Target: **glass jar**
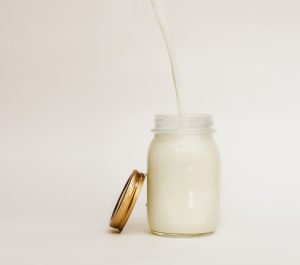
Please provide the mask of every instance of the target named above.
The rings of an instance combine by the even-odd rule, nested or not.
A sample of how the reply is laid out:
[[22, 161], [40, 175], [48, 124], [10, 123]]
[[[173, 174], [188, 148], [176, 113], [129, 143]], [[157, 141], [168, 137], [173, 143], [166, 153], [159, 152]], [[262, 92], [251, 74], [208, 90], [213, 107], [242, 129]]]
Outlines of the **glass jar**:
[[151, 231], [156, 234], [170, 236], [191, 236], [196, 235], [209, 234], [215, 231], [218, 219], [219, 197], [219, 176], [220, 166], [218, 149], [211, 134], [215, 131], [212, 128], [213, 123], [212, 116], [204, 114], [200, 115], [185, 115], [181, 117], [174, 115], [156, 115], [154, 132], [155, 136], [150, 146], [148, 156], [147, 189], [147, 201], [148, 221]]

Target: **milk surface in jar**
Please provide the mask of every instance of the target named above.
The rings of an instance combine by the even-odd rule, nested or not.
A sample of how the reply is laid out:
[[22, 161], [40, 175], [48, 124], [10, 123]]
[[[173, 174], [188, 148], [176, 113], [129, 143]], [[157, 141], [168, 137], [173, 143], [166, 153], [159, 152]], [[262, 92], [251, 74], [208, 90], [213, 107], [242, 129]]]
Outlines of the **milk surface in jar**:
[[166, 21], [161, 4], [156, 0], [152, 0], [152, 5], [166, 44], [172, 70], [173, 80], [177, 98], [178, 115], [156, 115], [155, 119], [154, 138], [150, 146], [148, 156], [147, 193], [148, 222], [152, 232], [160, 235], [179, 236], [199, 235], [211, 233], [215, 231], [218, 219], [219, 197], [219, 157], [217, 147], [212, 136], [213, 128], [212, 116], [203, 114], [193, 115], [185, 113], [181, 98], [181, 93], [178, 74], [173, 50], [166, 26]]

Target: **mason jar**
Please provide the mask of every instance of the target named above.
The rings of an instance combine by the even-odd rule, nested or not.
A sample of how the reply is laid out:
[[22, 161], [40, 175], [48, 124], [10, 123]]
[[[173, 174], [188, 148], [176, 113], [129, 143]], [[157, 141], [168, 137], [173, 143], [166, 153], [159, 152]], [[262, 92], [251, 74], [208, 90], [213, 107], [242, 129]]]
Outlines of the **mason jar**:
[[127, 181], [120, 195], [110, 220], [110, 226], [121, 232], [125, 226], [143, 186], [144, 180], [147, 180], [147, 212], [150, 231], [157, 235], [170, 236], [192, 236], [210, 234], [214, 232], [218, 223], [219, 193], [219, 177], [220, 167], [218, 150], [212, 135], [214, 131], [212, 127], [213, 123], [211, 115], [202, 114], [200, 115], [156, 115], [155, 119], [154, 138], [151, 143], [148, 154], [148, 167], [147, 174], [134, 170]]
[[212, 128], [213, 122], [211, 115], [201, 114], [199, 115], [183, 115], [182, 117], [175, 115], [156, 115], [155, 119], [154, 138], [150, 146], [148, 156], [147, 189], [147, 203], [148, 223], [151, 231], [156, 234], [170, 236], [188, 236], [208, 234], [213, 233], [216, 228], [218, 220], [219, 200], [219, 178], [220, 166], [218, 149], [212, 135], [214, 131]]

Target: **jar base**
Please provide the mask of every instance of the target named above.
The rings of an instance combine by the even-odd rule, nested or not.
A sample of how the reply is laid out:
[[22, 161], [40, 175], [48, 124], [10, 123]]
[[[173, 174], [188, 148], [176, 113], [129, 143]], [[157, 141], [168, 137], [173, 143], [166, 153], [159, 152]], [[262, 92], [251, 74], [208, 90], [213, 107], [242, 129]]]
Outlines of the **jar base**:
[[214, 231], [203, 233], [169, 233], [161, 232], [153, 230], [150, 230], [152, 233], [158, 236], [169, 237], [175, 237], [179, 238], [186, 237], [202, 237], [211, 235], [215, 232]]

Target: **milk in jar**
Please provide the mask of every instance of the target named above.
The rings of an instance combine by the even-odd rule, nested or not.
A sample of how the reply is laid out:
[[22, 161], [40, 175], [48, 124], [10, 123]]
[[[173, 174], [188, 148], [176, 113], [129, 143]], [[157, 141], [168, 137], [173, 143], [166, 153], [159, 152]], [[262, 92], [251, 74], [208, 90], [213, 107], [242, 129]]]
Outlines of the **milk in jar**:
[[175, 115], [157, 115], [155, 120], [156, 126], [153, 131], [155, 135], [149, 149], [148, 158], [147, 189], [147, 200], [148, 222], [151, 231], [157, 234], [164, 235], [175, 235], [179, 236], [198, 235], [211, 233], [215, 231], [218, 219], [219, 201], [219, 157], [218, 150], [213, 138], [212, 119], [210, 115], [201, 114], [199, 115], [183, 115], [182, 117]]

